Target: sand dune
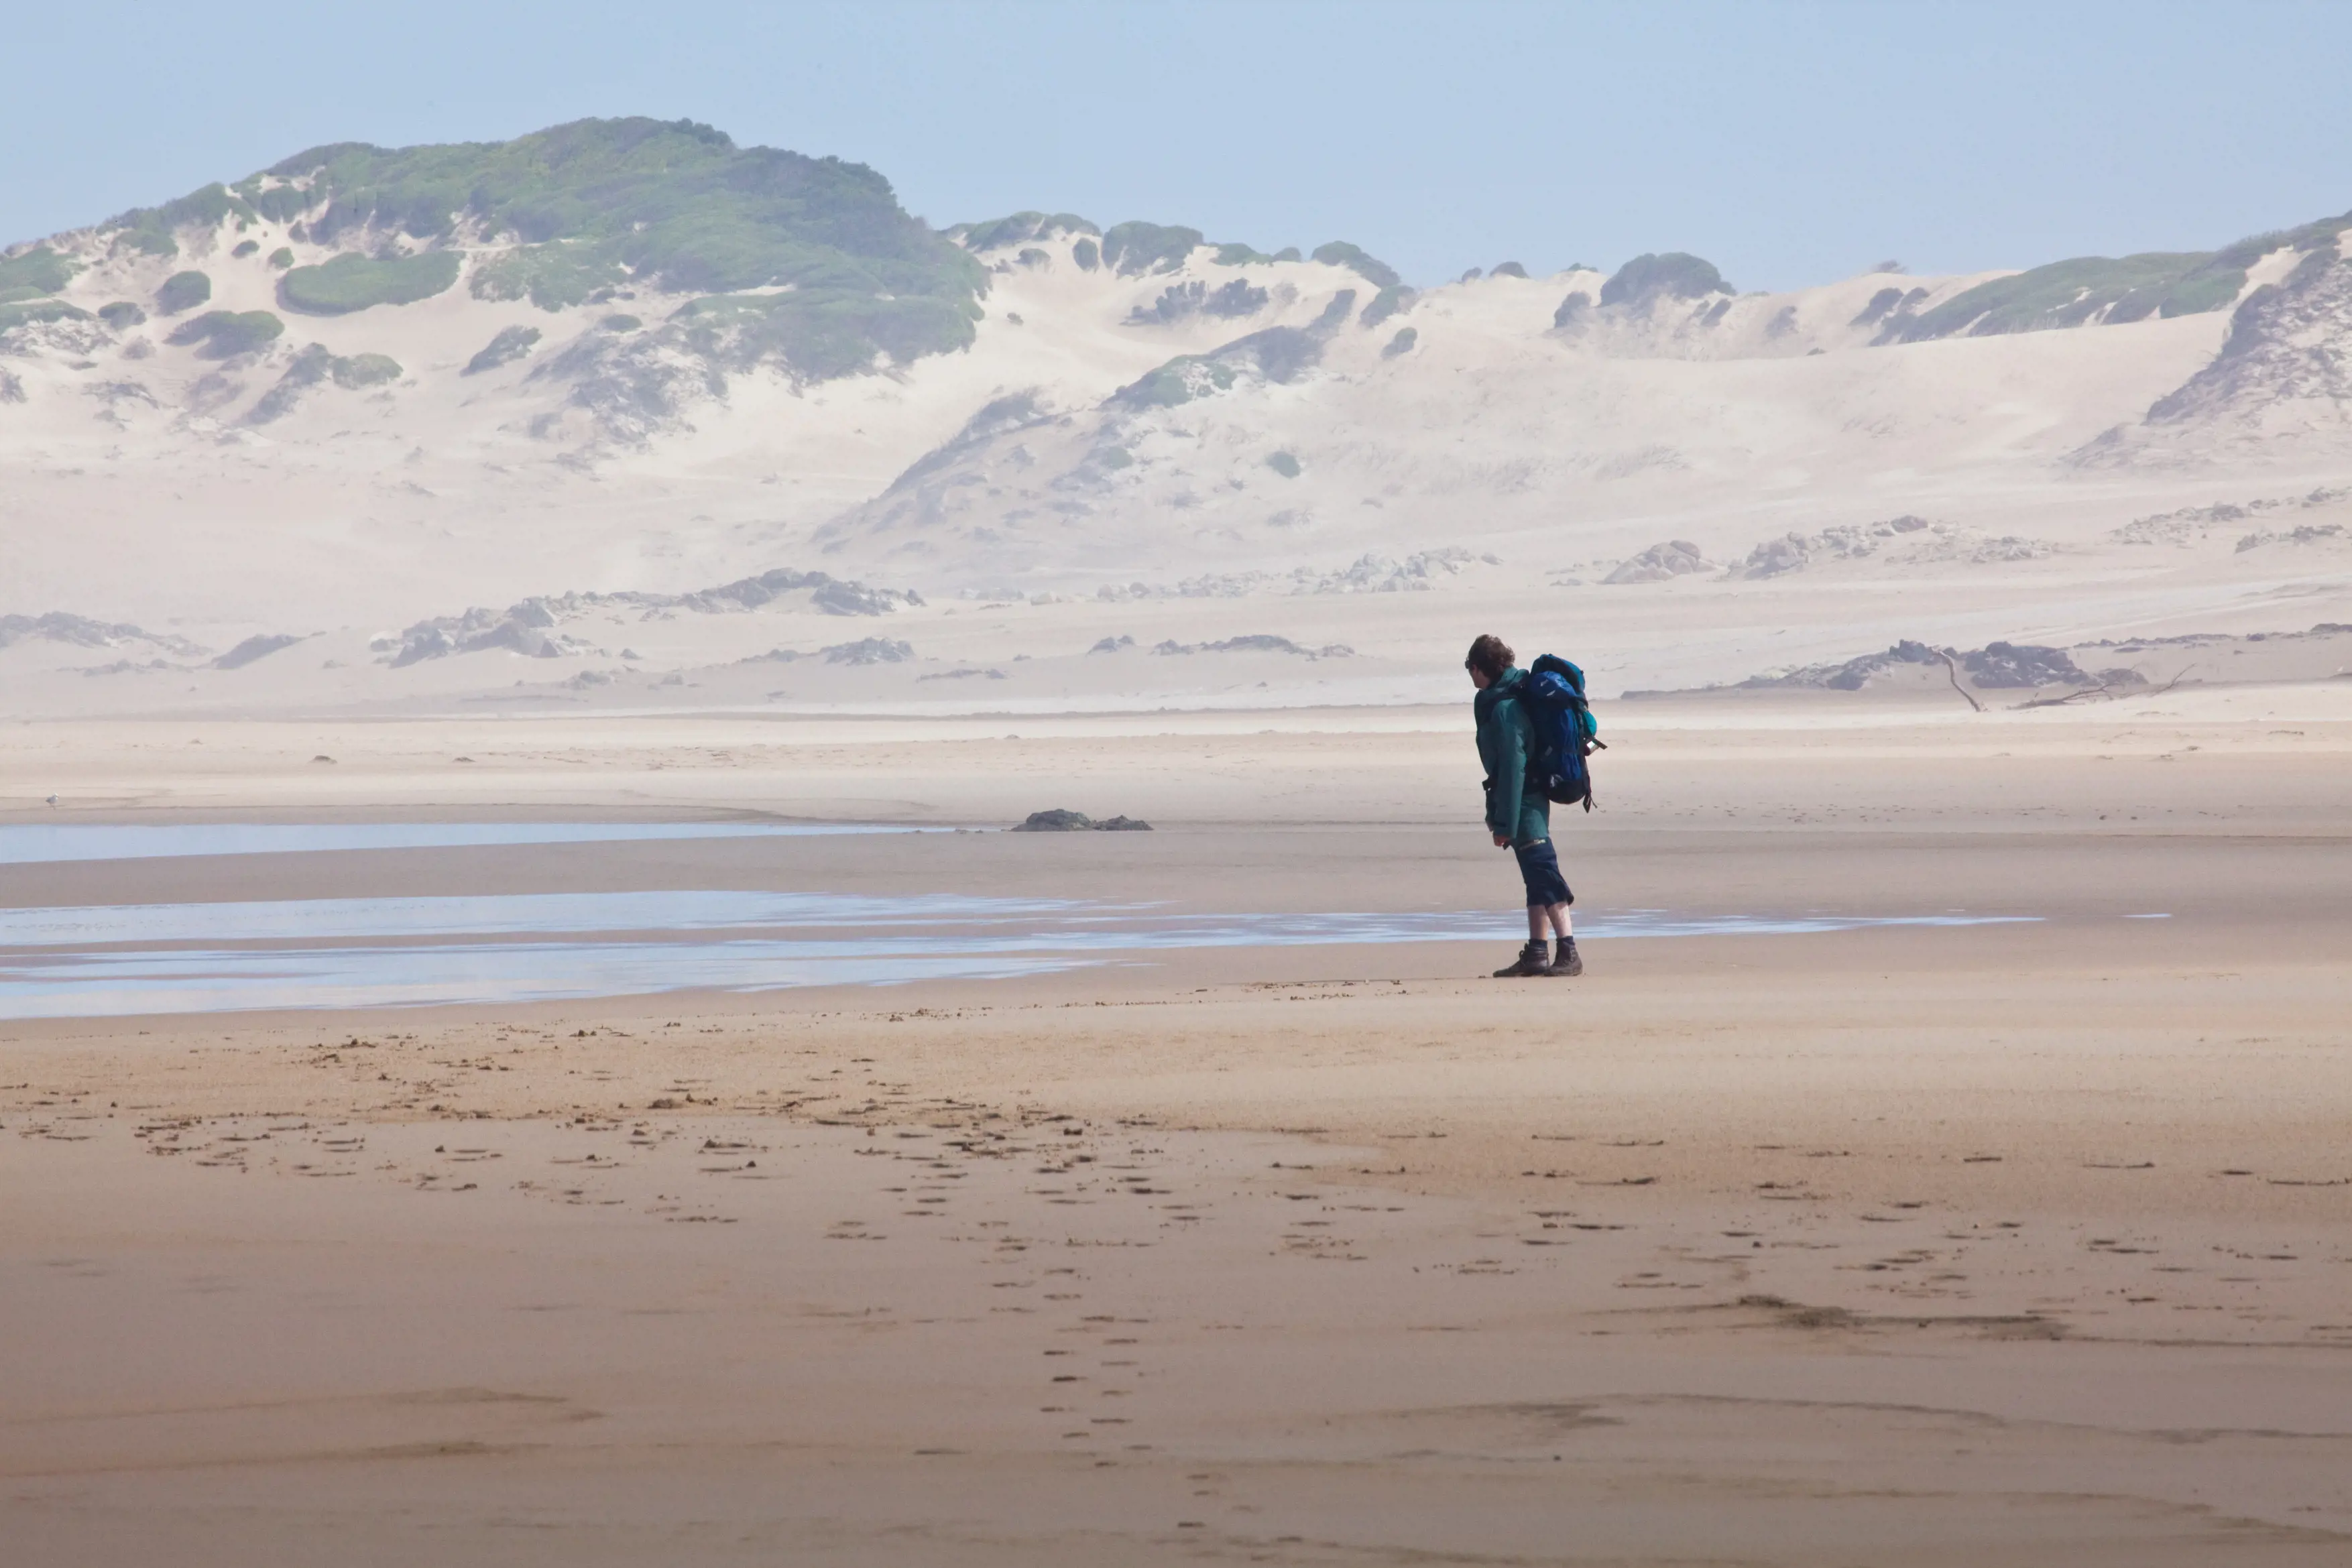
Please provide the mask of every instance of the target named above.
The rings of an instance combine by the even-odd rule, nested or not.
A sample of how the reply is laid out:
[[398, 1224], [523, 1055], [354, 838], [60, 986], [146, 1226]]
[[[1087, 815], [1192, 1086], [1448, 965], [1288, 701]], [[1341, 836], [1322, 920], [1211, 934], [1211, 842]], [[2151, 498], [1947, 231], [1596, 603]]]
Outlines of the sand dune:
[[[1790, 650], [1797, 663], [1853, 657], [1902, 636], [1940, 643], [2272, 631], [2346, 618], [2341, 534], [2307, 533], [2236, 559], [2237, 529], [2154, 523], [2328, 494], [2295, 523], [2340, 529], [2351, 454], [2331, 371], [2346, 327], [2335, 220], [2215, 256], [2194, 309], [2170, 316], [2094, 279], [2072, 313], [1965, 319], [2005, 277], [1868, 275], [1790, 293], [1739, 295], [1695, 257], [1643, 257], [1613, 275], [1486, 276], [1414, 291], [1349, 246], [1284, 260], [1146, 225], [1113, 263], [1084, 220], [1031, 214], [931, 240], [982, 285], [969, 346], [835, 373], [698, 356], [692, 325], [714, 300], [647, 276], [571, 302], [502, 297], [522, 250], [480, 224], [431, 241], [288, 217], [305, 198], [274, 173], [237, 186], [268, 212], [230, 193], [183, 211], [172, 236], [99, 227], [18, 249], [11, 267], [56, 258], [0, 338], [11, 378], [0, 421], [10, 565], [0, 612], [145, 625], [224, 650], [257, 635], [324, 633], [318, 655], [348, 674], [271, 686], [303, 653], [253, 664], [234, 695], [136, 680], [73, 683], [72, 703], [126, 712], [178, 705], [365, 704], [536, 686], [550, 638], [505, 635], [506, 656], [379, 672], [373, 641], [475, 607], [603, 593], [635, 606], [776, 571], [818, 572], [919, 591], [935, 617], [1023, 601], [1022, 624], [978, 643], [942, 626], [892, 635], [993, 666], [1119, 635], [1190, 643], [1270, 634], [1411, 663], [1496, 613], [1576, 636], [1580, 657], [1643, 687], [1734, 682], [1757, 672], [1763, 640], [1840, 622], [1855, 636]], [[288, 306], [296, 272], [404, 251], [456, 264], [438, 293], [322, 316]], [[662, 643], [551, 641], [567, 658], [632, 646], [657, 677], [759, 653], [714, 623]], [[1337, 594], [1304, 615], [1100, 615], [1102, 604]], [[1624, 564], [1673, 540], [1748, 589], [1626, 580]], [[23, 642], [0, 653], [34, 712], [70, 705], [44, 695]], [[1320, 700], [1324, 672], [1255, 675], [1295, 700]], [[249, 344], [194, 324], [266, 319], [283, 329]], [[202, 275], [203, 308], [166, 301], [169, 278]], [[1137, 700], [1189, 699], [1188, 681], [1138, 685]], [[942, 687], [905, 688], [859, 700], [936, 703]], [[1864, 547], [1902, 519], [1927, 526], [1884, 549]], [[1881, 612], [1907, 599], [1937, 607], [1896, 626]], [[1684, 651], [1725, 633], [1741, 645], [1691, 662]], [[1392, 602], [1383, 590], [1429, 591], [1444, 609]], [[169, 677], [150, 656], [118, 673]]]

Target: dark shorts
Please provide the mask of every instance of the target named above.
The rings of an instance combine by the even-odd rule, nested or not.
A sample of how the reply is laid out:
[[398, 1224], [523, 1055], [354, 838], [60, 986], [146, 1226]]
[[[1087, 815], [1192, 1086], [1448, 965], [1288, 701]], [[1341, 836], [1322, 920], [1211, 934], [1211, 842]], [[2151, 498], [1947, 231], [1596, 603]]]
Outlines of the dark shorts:
[[1547, 839], [1514, 847], [1526, 888], [1528, 904], [1530, 907], [1574, 904], [1573, 894], [1563, 878], [1552, 841]]

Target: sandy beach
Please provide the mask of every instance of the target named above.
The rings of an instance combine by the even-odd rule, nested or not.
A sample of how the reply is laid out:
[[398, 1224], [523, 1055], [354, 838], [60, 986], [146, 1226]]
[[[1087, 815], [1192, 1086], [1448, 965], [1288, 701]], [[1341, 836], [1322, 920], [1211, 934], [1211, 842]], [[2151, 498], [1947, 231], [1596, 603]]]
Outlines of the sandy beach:
[[[2352, 224], [2320, 116], [2352, 13], [1888, 8], [867, 5], [615, 27], [561, 13], [280, 16], [231, 5], [160, 26], [15, 26], [21, 172], [0, 238], [0, 1568], [1081, 1567], [1244, 1563], [1342, 1568], [2352, 1568]], [[1552, 816], [1584, 966], [1538, 977], [1507, 786], [1487, 824], [1480, 773], [1561, 779], [1593, 716], [1597, 810]]]
[[[1559, 829], [1591, 938], [1582, 980], [1489, 981], [1508, 938], [1159, 946], [1020, 977], [429, 1006], [0, 1022], [0, 1528], [31, 1563], [357, 1561], [998, 1563], [2341, 1563], [2352, 1551], [2352, 894], [2342, 810], [2352, 695], [2323, 683], [1990, 716], [1814, 697], [1618, 705], [1601, 813]], [[1326, 912], [1511, 922], [1512, 874], [1477, 831], [1460, 712], [1422, 709], [1003, 722], [541, 719], [459, 768], [447, 724], [33, 726], [25, 750], [89, 806], [12, 810], [8, 822], [824, 821], [993, 828], [1045, 804], [1150, 816], [1152, 834], [914, 833], [60, 861], [7, 867], [11, 910], [705, 889], [874, 896], [1073, 899], [1240, 920]], [[1634, 912], [1988, 922], [1648, 936]]]

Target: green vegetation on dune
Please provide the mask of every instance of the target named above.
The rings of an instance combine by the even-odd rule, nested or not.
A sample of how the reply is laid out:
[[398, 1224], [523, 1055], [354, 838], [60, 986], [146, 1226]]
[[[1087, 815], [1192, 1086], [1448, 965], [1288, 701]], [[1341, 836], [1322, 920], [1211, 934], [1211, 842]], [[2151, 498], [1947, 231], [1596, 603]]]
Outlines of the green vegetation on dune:
[[[773, 356], [804, 375], [848, 374], [885, 351], [899, 361], [969, 345], [988, 275], [969, 252], [904, 212], [885, 178], [862, 165], [766, 148], [741, 148], [708, 125], [631, 119], [579, 121], [508, 141], [389, 150], [353, 142], [321, 147], [284, 161], [230, 196], [265, 213], [305, 213], [301, 238], [329, 246], [395, 230], [431, 246], [487, 240], [517, 243], [476, 268], [471, 290], [482, 299], [528, 299], [548, 310], [596, 302], [600, 291], [625, 285], [711, 297], [672, 318], [675, 327], [731, 364]], [[438, 293], [457, 274], [452, 252], [434, 249], [394, 263], [351, 256], [287, 274], [280, 295], [291, 309], [340, 311]], [[300, 206], [268, 187], [265, 179], [306, 183]], [[1071, 215], [1018, 219], [1063, 229], [1093, 226]]]
[[310, 191], [289, 183], [277, 185], [261, 191], [251, 199], [254, 208], [266, 219], [276, 222], [285, 222], [298, 218], [314, 205], [316, 199]]
[[982, 223], [957, 225], [946, 231], [949, 237], [959, 240], [968, 249], [975, 252], [1024, 244], [1062, 233], [1098, 236], [1101, 231], [1090, 221], [1071, 213], [1050, 214], [1035, 211], [1024, 211], [1002, 218]]
[[148, 319], [146, 311], [135, 303], [127, 301], [115, 301], [101, 307], [97, 313], [100, 319], [109, 328], [120, 331], [144, 323]]
[[[450, 287], [462, 267], [457, 246], [510, 246], [476, 267], [471, 290], [487, 300], [528, 298], [548, 310], [599, 302], [599, 292], [624, 287], [716, 297], [672, 319], [672, 328], [730, 363], [780, 359], [803, 376], [850, 373], [886, 352], [898, 361], [968, 346], [989, 275], [969, 251], [903, 211], [886, 179], [864, 165], [768, 148], [740, 148], [721, 131], [688, 120], [584, 120], [507, 141], [387, 149], [353, 141], [312, 148], [232, 186], [214, 184], [164, 205], [125, 213], [108, 225], [119, 246], [171, 256], [188, 227], [284, 223], [290, 239], [344, 250], [319, 267], [297, 267], [284, 248], [270, 256], [287, 309], [334, 315], [428, 298]], [[985, 226], [1000, 233], [1094, 233], [1093, 225], [1072, 214], [1024, 214]], [[421, 255], [383, 254], [393, 234], [423, 242]]]
[[355, 390], [396, 381], [404, 372], [398, 361], [388, 355], [369, 352], [348, 357], [336, 357], [331, 363], [331, 374], [336, 384], [348, 390]]
[[228, 188], [231, 194], [262, 219], [281, 224], [302, 216], [322, 199], [320, 194], [293, 181], [262, 172], [250, 176]]
[[178, 199], [152, 208], [133, 209], [109, 221], [100, 227], [114, 234], [116, 246], [165, 257], [178, 254], [177, 231], [191, 225], [211, 228], [234, 216], [250, 223], [261, 216], [245, 198], [216, 182]]
[[276, 269], [282, 270], [292, 267], [296, 257], [289, 247], [281, 246], [272, 252], [266, 259], [268, 266]]
[[2054, 263], [1976, 286], [1913, 318], [1893, 321], [1886, 334], [1892, 341], [1917, 341], [1959, 335], [1984, 336], [2078, 326], [2104, 311], [2108, 321], [2137, 320], [2151, 315], [2174, 316], [2220, 308], [2233, 300], [2246, 281], [2243, 268], [2212, 265], [2219, 259], [2206, 253], [2148, 253], [2118, 258], [2083, 257]]
[[1230, 390], [1239, 376], [1234, 367], [1205, 356], [1185, 356], [1168, 361], [1115, 394], [1118, 401], [1138, 407], [1176, 407], [1206, 392]]
[[1217, 246], [1214, 259], [1218, 265], [1231, 267], [1269, 264], [1277, 259], [1274, 256], [1260, 252], [1246, 244], [1230, 243]]
[[312, 343], [297, 354], [278, 384], [257, 402], [247, 421], [255, 424], [270, 423], [289, 413], [307, 390], [331, 380], [344, 390], [358, 390], [395, 381], [404, 372], [396, 360], [376, 352], [347, 357], [335, 356], [321, 344]]
[[2284, 230], [2268, 232], [2246, 237], [2214, 254], [2213, 260], [2219, 267], [2245, 268], [2275, 250], [2289, 249], [2305, 253], [2334, 239], [2352, 226], [2352, 212]]
[[1362, 311], [1360, 319], [1362, 325], [1368, 328], [1375, 326], [1409, 308], [1416, 297], [1415, 291], [1399, 283], [1381, 287]]
[[28, 290], [15, 298], [26, 298], [55, 293], [66, 287], [79, 268], [78, 264], [43, 245], [15, 256], [0, 256], [0, 292]]
[[468, 143], [388, 150], [352, 143], [322, 148], [285, 160], [268, 173], [310, 180], [314, 199], [323, 194], [326, 210], [307, 223], [310, 238], [324, 245], [352, 230], [394, 228], [421, 240], [450, 239], [462, 221], [487, 236], [509, 235], [528, 245], [575, 239], [641, 280], [673, 292], [720, 292], [816, 281], [856, 284], [873, 293], [970, 295], [983, 286], [984, 275], [968, 255], [901, 210], [887, 180], [863, 165], [767, 148], [738, 148], [724, 133], [692, 121], [584, 120], [500, 143]]
[[160, 286], [155, 296], [159, 309], [165, 315], [178, 314], [208, 301], [212, 294], [211, 281], [205, 273], [191, 270], [173, 274]]
[[2145, 253], [2120, 257], [2080, 257], [2046, 265], [1977, 286], [1916, 317], [1890, 316], [1878, 341], [1913, 342], [1961, 335], [1981, 336], [2074, 327], [2095, 320], [2110, 324], [2214, 312], [2232, 306], [2246, 287], [2249, 267], [2279, 249], [2313, 252], [2352, 226], [2352, 213], [2285, 230], [2253, 235], [2212, 253]]
[[469, 288], [475, 298], [499, 301], [527, 298], [541, 308], [551, 311], [584, 303], [593, 294], [627, 281], [626, 269], [617, 261], [601, 255], [584, 243], [559, 241], [520, 247], [478, 266]]
[[502, 329], [466, 364], [461, 374], [470, 376], [496, 369], [527, 356], [541, 337], [541, 329], [535, 327], [511, 326]]
[[24, 325], [65, 320], [89, 319], [89, 313], [63, 300], [51, 298], [37, 297], [29, 300], [0, 304], [0, 333]]
[[1402, 277], [1395, 270], [1349, 242], [1333, 241], [1318, 246], [1311, 254], [1312, 259], [1319, 263], [1349, 268], [1382, 289], [1402, 286]]
[[183, 324], [171, 334], [167, 341], [179, 346], [195, 345], [201, 358], [220, 359], [264, 349], [282, 335], [285, 326], [279, 318], [268, 311], [234, 312], [209, 311]]
[[1115, 225], [1101, 236], [1101, 260], [1123, 276], [1134, 276], [1155, 270], [1172, 271], [1183, 265], [1193, 250], [1204, 243], [1202, 233], [1197, 229], [1133, 221]]
[[[1270, 382], [1293, 382], [1320, 361], [1320, 339], [1314, 330], [1276, 326], [1252, 333], [1203, 354], [1178, 356], [1112, 394], [1111, 403], [1129, 408], [1173, 407], [1231, 390], [1247, 369]], [[1343, 291], [1339, 298], [1352, 304], [1352, 291]]]
[[412, 256], [374, 258], [346, 253], [318, 266], [297, 267], [286, 272], [278, 282], [278, 300], [289, 308], [310, 315], [343, 315], [376, 306], [409, 304], [444, 292], [457, 281], [461, 260], [455, 251], [433, 251]]
[[2163, 290], [2159, 298], [2151, 291], [2137, 291], [2116, 301], [2104, 319], [2111, 324], [2144, 319], [2151, 310], [2162, 318], [2205, 313], [2224, 308], [2234, 302], [2246, 285], [2246, 272], [2233, 268], [2201, 269]]
[[856, 289], [813, 287], [772, 294], [713, 296], [688, 303], [670, 318], [685, 345], [716, 364], [743, 369], [773, 359], [811, 379], [828, 379], [869, 369], [878, 350], [902, 365], [919, 356], [969, 346], [976, 335], [977, 304], [934, 298], [885, 298]]
[[1641, 304], [1660, 297], [1694, 300], [1712, 294], [1732, 294], [1734, 290], [1710, 262], [1687, 253], [1643, 254], [1627, 262], [1601, 286], [1598, 302], [1604, 307], [1621, 303]]

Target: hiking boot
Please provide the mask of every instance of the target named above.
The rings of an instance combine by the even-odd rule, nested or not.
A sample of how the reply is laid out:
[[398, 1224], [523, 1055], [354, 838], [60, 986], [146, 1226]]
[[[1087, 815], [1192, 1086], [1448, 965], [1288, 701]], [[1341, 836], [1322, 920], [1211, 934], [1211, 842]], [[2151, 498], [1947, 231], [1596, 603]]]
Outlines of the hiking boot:
[[1559, 938], [1557, 954], [1545, 972], [1549, 975], [1571, 977], [1580, 976], [1583, 971], [1583, 965], [1573, 936]]
[[1530, 942], [1523, 947], [1517, 960], [1511, 967], [1494, 972], [1494, 977], [1505, 977], [1542, 976], [1550, 972], [1546, 945], [1539, 942]]

